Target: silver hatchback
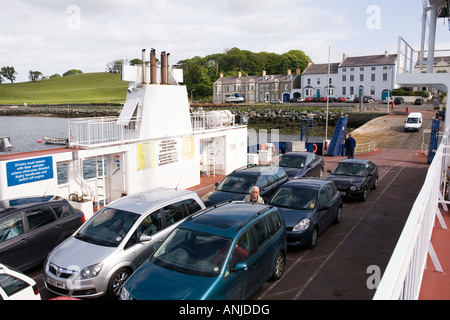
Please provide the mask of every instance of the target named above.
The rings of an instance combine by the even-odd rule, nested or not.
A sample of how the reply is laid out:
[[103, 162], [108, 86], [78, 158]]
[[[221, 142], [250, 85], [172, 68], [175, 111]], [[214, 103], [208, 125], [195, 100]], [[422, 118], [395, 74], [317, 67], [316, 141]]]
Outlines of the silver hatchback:
[[104, 207], [69, 238], [54, 249], [48, 256], [44, 266], [44, 281], [47, 289], [57, 294], [75, 297], [95, 297], [107, 294], [113, 298], [119, 298], [122, 286], [127, 279], [154, 251], [155, 244], [161, 241], [180, 223], [191, 214], [206, 207], [195, 192], [184, 190], [158, 188], [130, 195], [112, 202]]

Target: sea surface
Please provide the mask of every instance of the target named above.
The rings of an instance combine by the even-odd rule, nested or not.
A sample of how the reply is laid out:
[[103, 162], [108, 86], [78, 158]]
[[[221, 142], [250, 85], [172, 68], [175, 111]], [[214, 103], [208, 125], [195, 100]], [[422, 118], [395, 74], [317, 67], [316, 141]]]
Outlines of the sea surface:
[[[4, 154], [24, 152], [65, 147], [60, 145], [54, 145], [46, 144], [43, 139], [44, 136], [68, 138], [68, 120], [70, 119], [65, 118], [16, 116], [0, 116], [0, 138], [9, 137], [13, 148], [5, 152], [0, 152], [0, 155]], [[38, 143], [39, 138], [42, 142]]]

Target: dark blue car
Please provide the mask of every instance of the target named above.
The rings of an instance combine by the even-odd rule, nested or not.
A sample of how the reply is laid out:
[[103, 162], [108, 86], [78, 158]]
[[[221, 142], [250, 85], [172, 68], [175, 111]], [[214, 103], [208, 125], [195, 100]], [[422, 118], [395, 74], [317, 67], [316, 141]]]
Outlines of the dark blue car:
[[333, 222], [338, 223], [341, 221], [343, 205], [341, 197], [333, 182], [322, 179], [302, 178], [303, 179], [291, 180], [280, 187], [270, 200], [269, 204], [277, 207], [285, 220], [287, 231], [287, 237], [288, 245], [305, 246], [311, 249], [315, 247], [317, 242], [318, 236]]
[[284, 169], [290, 180], [299, 178], [304, 177], [322, 177], [324, 170], [324, 159], [311, 152], [289, 152], [282, 155], [278, 164], [278, 165]]
[[277, 280], [281, 278], [284, 270], [286, 257], [286, 233], [283, 218], [275, 207], [264, 205], [255, 205], [248, 203], [226, 203], [200, 211], [181, 224], [169, 235], [150, 258], [132, 274], [122, 289], [121, 300], [175, 300], [246, 299], [256, 292], [263, 283], [269, 279]]
[[236, 170], [223, 179], [217, 186], [215, 190], [203, 196], [202, 199], [206, 207], [211, 206], [221, 202], [230, 201], [242, 201], [246, 195], [251, 193], [252, 186], [258, 186], [260, 190], [260, 195], [266, 202], [271, 197], [278, 187], [288, 180], [288, 177], [283, 169], [275, 166], [255, 166]]

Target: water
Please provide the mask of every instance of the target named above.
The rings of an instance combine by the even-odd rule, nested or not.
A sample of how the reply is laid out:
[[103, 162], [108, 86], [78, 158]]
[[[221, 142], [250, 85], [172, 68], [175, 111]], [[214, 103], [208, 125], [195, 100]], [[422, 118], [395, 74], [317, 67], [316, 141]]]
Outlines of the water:
[[[44, 136], [60, 137], [67, 138], [68, 136], [68, 119], [64, 118], [43, 117], [11, 116], [0, 116], [0, 138], [6, 137], [10, 137], [10, 141], [13, 146], [13, 148], [5, 152], [0, 152], [0, 155], [6, 154], [41, 150], [48, 149], [60, 148], [65, 146], [46, 144], [43, 139]], [[42, 139], [42, 143], [37, 143], [38, 139]]]

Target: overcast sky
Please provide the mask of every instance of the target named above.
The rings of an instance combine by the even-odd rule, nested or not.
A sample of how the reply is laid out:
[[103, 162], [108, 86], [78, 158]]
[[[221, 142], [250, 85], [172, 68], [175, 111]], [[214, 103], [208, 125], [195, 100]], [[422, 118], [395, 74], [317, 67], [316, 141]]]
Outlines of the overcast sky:
[[[48, 76], [57, 73], [62, 74], [70, 69], [80, 69], [84, 72], [104, 72], [108, 62], [119, 59], [141, 58], [141, 49], [156, 48], [158, 57], [161, 51], [171, 52], [171, 64], [189, 58], [223, 52], [234, 47], [255, 52], [272, 52], [281, 54], [293, 49], [303, 51], [316, 63], [328, 63], [328, 47], [331, 46], [331, 62], [340, 62], [344, 53], [353, 56], [382, 54], [386, 51], [397, 53], [398, 35], [402, 37], [416, 49], [420, 50], [422, 0], [276, 0], [89, 0], [0, 0], [2, 19], [0, 29], [0, 66], [14, 66], [17, 73], [17, 82], [28, 81], [28, 70], [39, 71]], [[447, 20], [439, 19], [437, 29], [437, 48], [450, 50], [450, 33]]]

